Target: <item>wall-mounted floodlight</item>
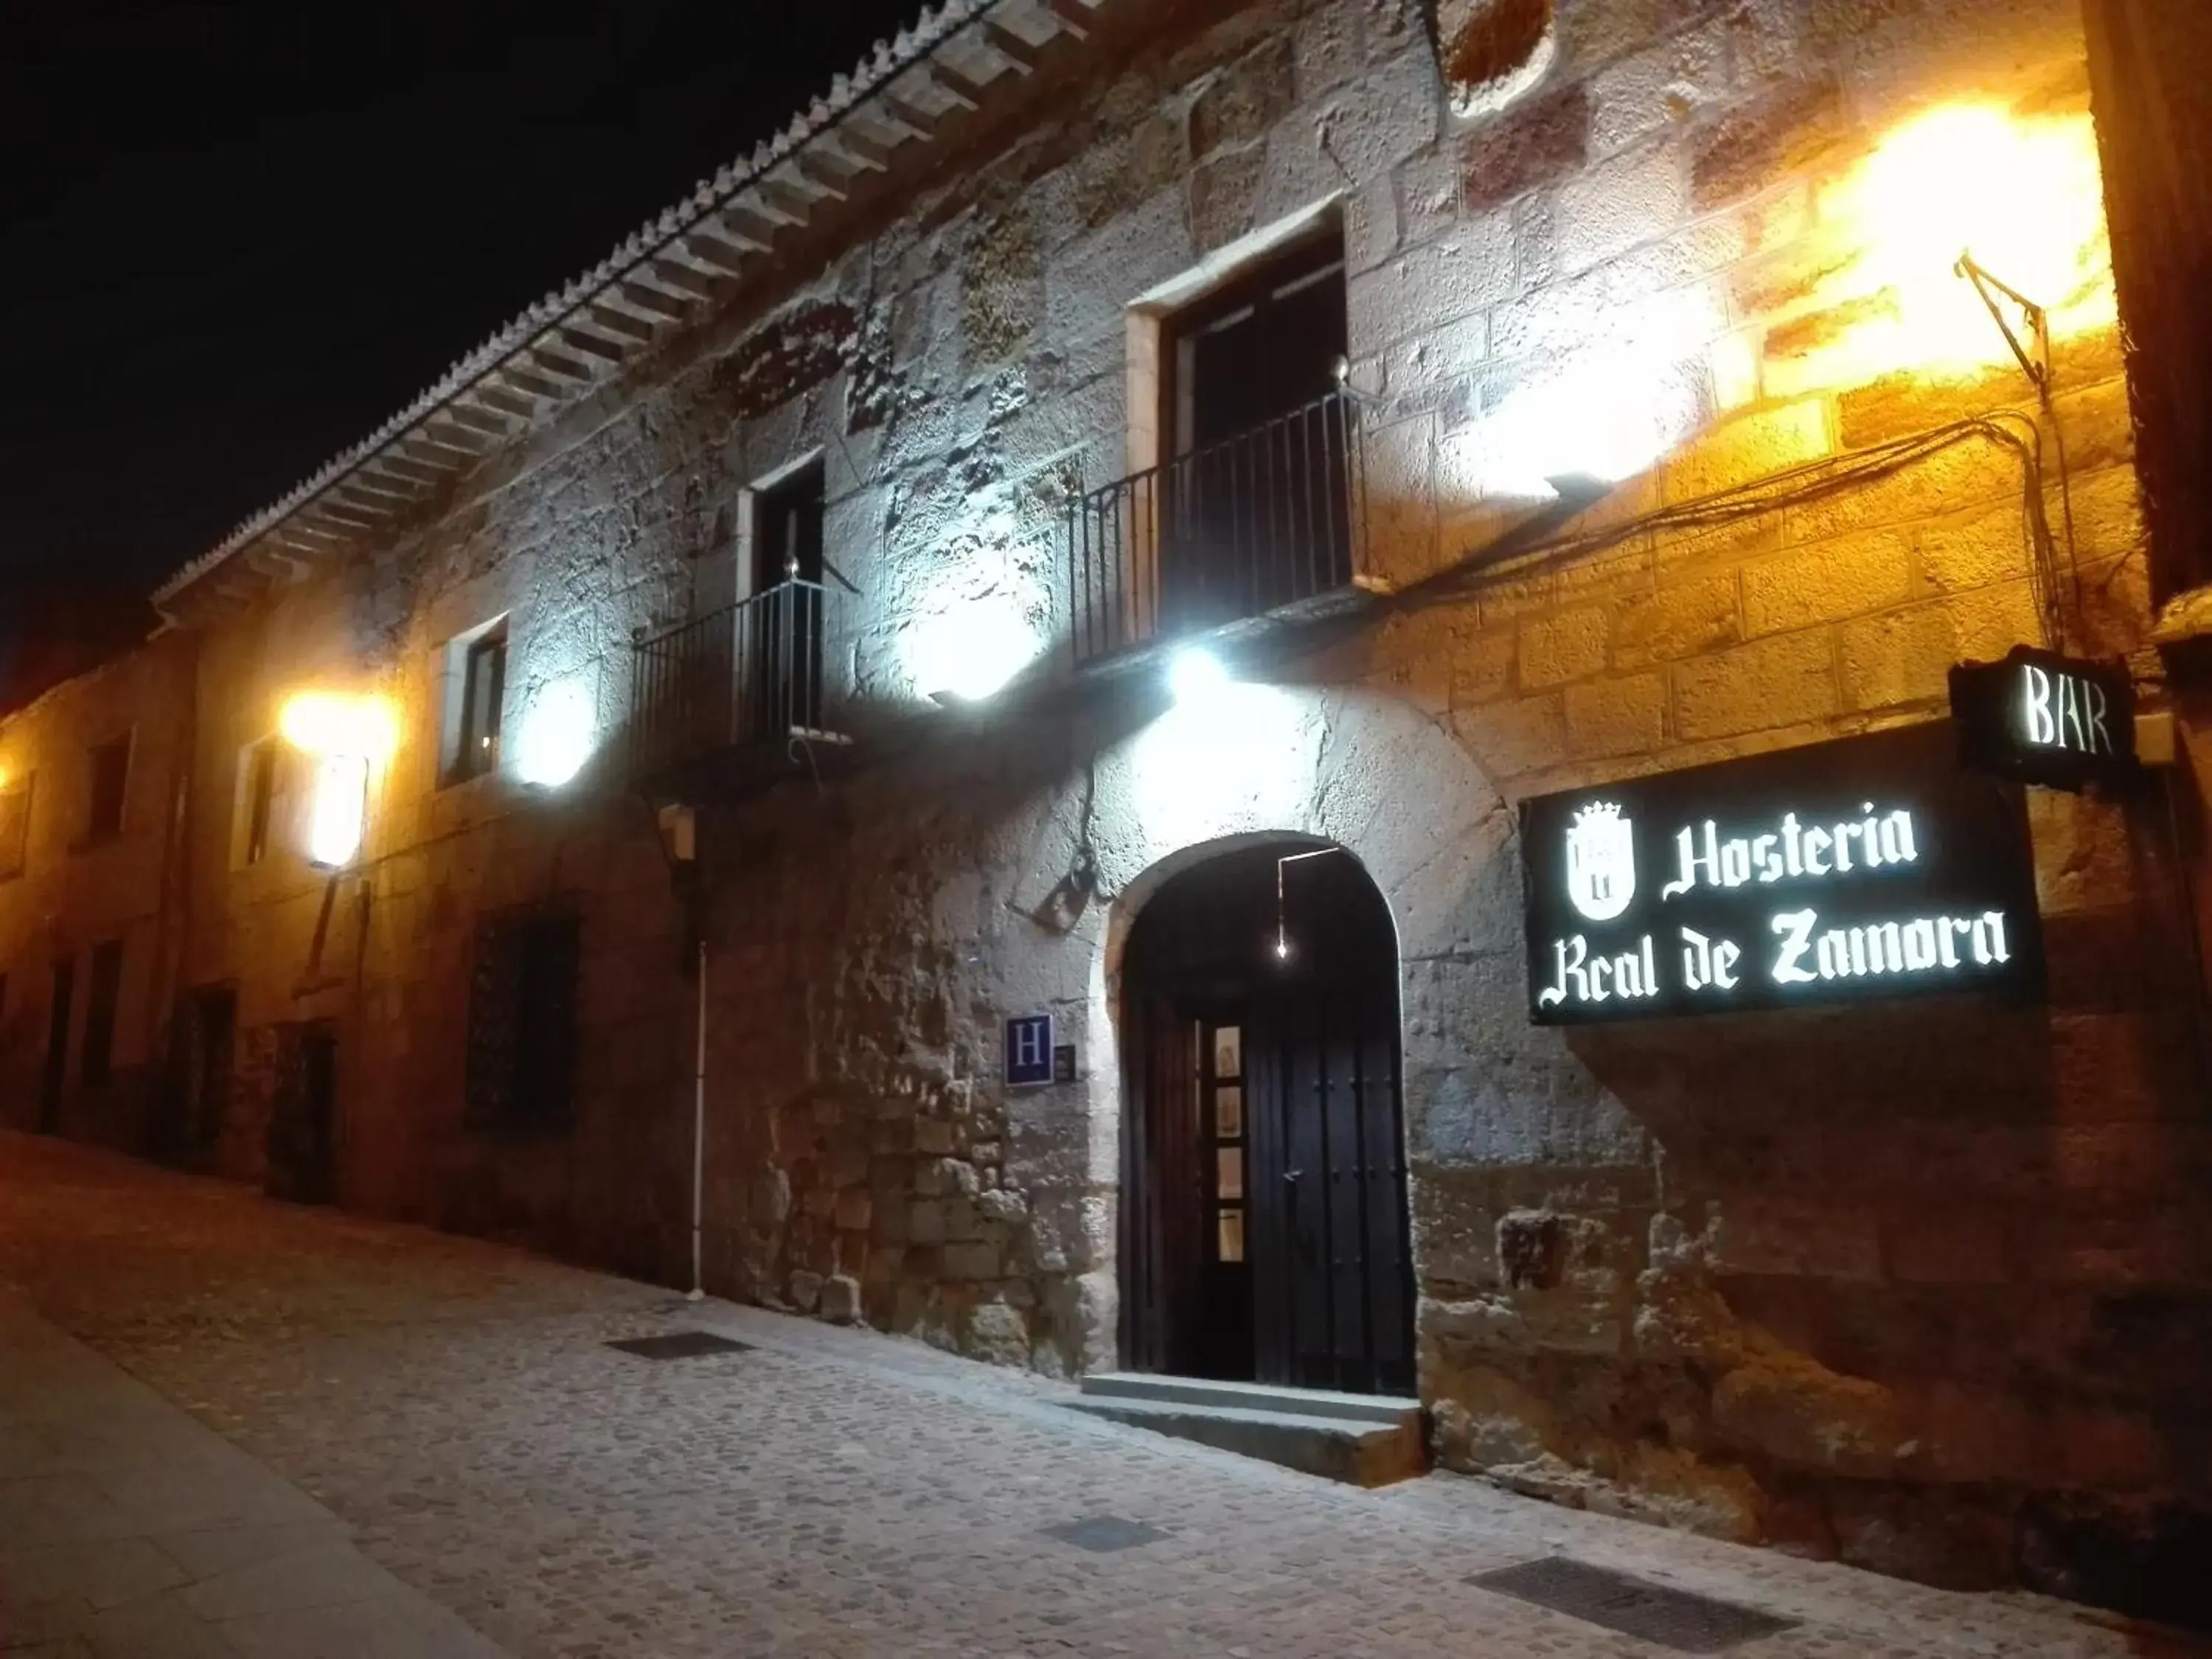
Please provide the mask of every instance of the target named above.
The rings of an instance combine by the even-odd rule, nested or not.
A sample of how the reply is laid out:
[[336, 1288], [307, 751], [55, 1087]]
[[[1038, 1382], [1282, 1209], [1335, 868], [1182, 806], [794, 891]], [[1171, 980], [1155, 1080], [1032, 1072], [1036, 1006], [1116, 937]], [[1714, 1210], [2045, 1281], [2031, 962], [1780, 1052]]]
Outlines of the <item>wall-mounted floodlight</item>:
[[1614, 487], [1609, 481], [1589, 472], [1565, 472], [1548, 476], [1546, 481], [1560, 506], [1577, 513], [1595, 506]]
[[346, 697], [322, 692], [306, 692], [290, 698], [281, 713], [280, 727], [286, 740], [316, 761], [315, 787], [310, 808], [306, 852], [312, 865], [335, 871], [352, 863], [364, 839], [369, 772], [372, 762], [385, 759], [397, 744], [397, 722], [388, 704], [375, 697]]
[[589, 691], [581, 683], [572, 680], [545, 687], [523, 716], [516, 749], [515, 774], [526, 786], [541, 789], [557, 788], [573, 781], [590, 758], [596, 743], [596, 715]]
[[2045, 336], [2065, 337], [2115, 321], [2100, 161], [2088, 110], [2023, 113], [1997, 102], [1978, 102], [1931, 108], [1890, 131], [1857, 168], [1824, 190], [1819, 217], [1856, 256], [1826, 286], [1826, 304], [1877, 295], [1883, 302], [1824, 351], [1835, 375], [1864, 376], [1907, 368], [1938, 373], [1977, 370], [2012, 356], [2039, 386]]
[[1219, 659], [1210, 652], [1196, 647], [1185, 647], [1176, 651], [1168, 663], [1167, 678], [1170, 690], [1177, 704], [1193, 704], [1220, 692], [1231, 684], [1231, 675]]
[[338, 870], [351, 863], [359, 852], [364, 836], [368, 765], [365, 757], [330, 752], [317, 757], [315, 786], [311, 807], [307, 852], [310, 863], [319, 868]]
[[995, 696], [1036, 659], [1042, 647], [1036, 629], [1021, 606], [1005, 595], [967, 600], [925, 619], [911, 629], [905, 647], [916, 689], [945, 707], [981, 703]]

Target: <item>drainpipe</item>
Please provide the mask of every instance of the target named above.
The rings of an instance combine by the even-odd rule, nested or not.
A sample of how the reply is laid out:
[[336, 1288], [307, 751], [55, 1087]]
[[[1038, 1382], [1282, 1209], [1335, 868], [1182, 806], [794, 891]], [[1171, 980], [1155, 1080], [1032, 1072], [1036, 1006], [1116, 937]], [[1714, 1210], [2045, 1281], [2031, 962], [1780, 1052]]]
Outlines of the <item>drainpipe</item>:
[[[155, 963], [144, 1030], [149, 1070], [155, 1070], [149, 1116], [142, 1116], [138, 1138], [141, 1153], [180, 1152], [183, 1149], [148, 1146], [149, 1137], [178, 1127], [168, 1123], [169, 1091], [183, 1086], [176, 1068], [179, 994], [188, 969], [191, 935], [193, 885], [192, 835], [197, 803], [192, 787], [198, 764], [200, 653], [198, 635], [187, 635], [181, 645], [186, 690], [178, 711], [167, 823], [164, 826], [154, 921]], [[155, 1040], [166, 1029], [168, 1041], [165, 1051]]]
[[703, 1164], [707, 1066], [707, 1015], [708, 1006], [707, 944], [702, 933], [697, 945], [697, 1006], [695, 1084], [695, 1108], [692, 1180], [691, 1232], [692, 1285], [687, 1298], [694, 1302], [703, 1299], [702, 1257]]
[[686, 933], [696, 948], [697, 987], [691, 1189], [691, 1286], [686, 1298], [694, 1302], [703, 1299], [702, 1237], [708, 1000], [707, 898], [698, 858], [697, 822], [695, 810], [678, 802], [659, 806], [656, 814], [661, 848], [669, 866], [673, 888], [686, 921]]

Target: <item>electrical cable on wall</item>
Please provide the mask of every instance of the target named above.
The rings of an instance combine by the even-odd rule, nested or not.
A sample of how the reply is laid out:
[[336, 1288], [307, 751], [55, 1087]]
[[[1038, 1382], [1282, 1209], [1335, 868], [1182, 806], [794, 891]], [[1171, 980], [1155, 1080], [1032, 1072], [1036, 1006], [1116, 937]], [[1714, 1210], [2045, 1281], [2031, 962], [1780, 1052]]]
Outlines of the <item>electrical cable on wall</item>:
[[1718, 528], [1788, 507], [1822, 501], [1905, 471], [1962, 443], [1978, 439], [2010, 449], [2021, 460], [2024, 475], [2023, 514], [2030, 554], [2029, 576], [2046, 643], [2055, 647], [2065, 638], [2057, 551], [2044, 505], [2043, 428], [2033, 417], [2017, 410], [2000, 410], [1944, 424], [1844, 457], [1805, 463], [1743, 484], [1631, 517], [1598, 529], [1513, 544], [1514, 532], [1465, 555], [1451, 566], [1402, 590], [1388, 602], [1395, 609], [1471, 601], [1495, 580], [1540, 568], [1546, 563], [1601, 551], [1644, 534]]

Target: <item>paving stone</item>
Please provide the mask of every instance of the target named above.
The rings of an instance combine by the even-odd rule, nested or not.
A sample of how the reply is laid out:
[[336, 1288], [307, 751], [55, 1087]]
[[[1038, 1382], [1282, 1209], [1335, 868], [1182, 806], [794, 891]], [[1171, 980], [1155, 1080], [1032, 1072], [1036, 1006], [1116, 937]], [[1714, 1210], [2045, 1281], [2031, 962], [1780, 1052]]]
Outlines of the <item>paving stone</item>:
[[[1550, 1553], [1799, 1624], [1744, 1647], [1769, 1659], [2122, 1658], [2143, 1639], [2028, 1597], [1963, 1595], [1531, 1501], [1449, 1474], [1367, 1492], [1063, 1411], [1067, 1387], [883, 1336], [665, 1292], [469, 1242], [267, 1204], [253, 1194], [156, 1174], [84, 1149], [9, 1141], [0, 1148], [0, 1283], [21, 1282], [47, 1316], [333, 1513], [290, 1547], [283, 1524], [155, 1533], [154, 1542], [194, 1583], [43, 1627], [40, 1639], [96, 1641], [152, 1608], [198, 1607], [231, 1653], [295, 1659], [581, 1655], [852, 1659], [1064, 1654], [1333, 1659], [1615, 1659], [1638, 1649], [1600, 1626], [1484, 1591], [1468, 1579]], [[702, 1328], [751, 1345], [738, 1363], [641, 1364], [607, 1341]], [[0, 1348], [0, 1402], [37, 1402], [27, 1375], [68, 1376], [59, 1358]], [[1108, 1517], [1127, 1524], [1141, 1547], [1071, 1548], [1065, 1529]], [[0, 1511], [0, 1547], [21, 1545], [27, 1499]], [[384, 1571], [327, 1565], [348, 1543]], [[114, 1522], [93, 1486], [76, 1516]]]
[[152, 1543], [142, 1539], [123, 1539], [25, 1547], [0, 1547], [0, 1604], [17, 1606], [33, 1601], [80, 1601], [94, 1609], [108, 1607], [173, 1586], [187, 1577], [180, 1566]]

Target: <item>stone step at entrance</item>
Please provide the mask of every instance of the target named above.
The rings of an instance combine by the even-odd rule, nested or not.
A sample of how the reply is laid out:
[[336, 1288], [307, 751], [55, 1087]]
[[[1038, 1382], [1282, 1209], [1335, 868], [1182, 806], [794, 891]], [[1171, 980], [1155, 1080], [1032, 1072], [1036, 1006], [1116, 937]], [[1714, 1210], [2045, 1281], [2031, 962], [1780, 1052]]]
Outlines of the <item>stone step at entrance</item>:
[[1426, 1468], [1421, 1407], [1417, 1400], [1282, 1388], [1261, 1384], [1131, 1373], [1100, 1373], [1085, 1376], [1070, 1409], [1193, 1441], [1316, 1475], [1370, 1487], [1419, 1476]]

